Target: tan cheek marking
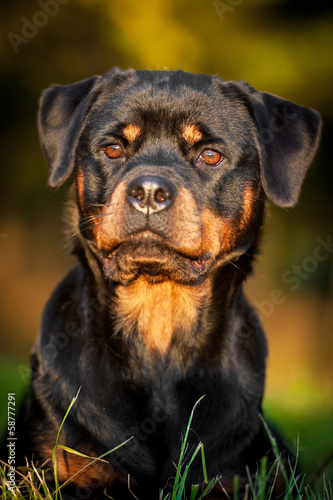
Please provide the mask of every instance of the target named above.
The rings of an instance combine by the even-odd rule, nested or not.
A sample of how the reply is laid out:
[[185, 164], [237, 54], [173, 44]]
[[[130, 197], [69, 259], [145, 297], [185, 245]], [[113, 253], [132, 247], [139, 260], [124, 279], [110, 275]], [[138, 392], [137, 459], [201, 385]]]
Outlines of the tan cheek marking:
[[202, 211], [202, 245], [201, 250], [203, 253], [207, 252], [211, 254], [216, 258], [222, 251], [228, 251], [233, 242], [233, 235], [232, 226], [228, 220], [217, 216], [207, 208]]
[[245, 229], [248, 225], [250, 221], [252, 215], [254, 202], [255, 200], [255, 195], [253, 191], [253, 189], [251, 185], [247, 185], [245, 188], [244, 193], [242, 211], [241, 218], [239, 224], [239, 225], [241, 229]]
[[117, 290], [117, 300], [115, 308], [118, 329], [130, 334], [136, 327], [150, 350], [156, 350], [165, 355], [170, 343], [175, 329], [185, 332], [190, 331], [198, 320], [201, 309], [208, 295], [204, 284], [197, 287], [185, 286], [169, 281], [154, 284], [147, 282], [143, 277], [127, 287], [119, 286]]
[[94, 233], [96, 241], [96, 245], [98, 250], [111, 248], [119, 243], [124, 237], [123, 231], [124, 223], [123, 213], [126, 195], [126, 182], [121, 182], [117, 187], [114, 192], [109, 203], [106, 203], [100, 215], [95, 217]]
[[186, 126], [183, 132], [183, 137], [190, 145], [194, 145], [194, 144], [202, 139], [202, 135], [198, 128], [193, 124], [194, 125], [190, 125]]
[[140, 127], [137, 126], [132, 124], [128, 124], [128, 125], [124, 127], [123, 132], [124, 137], [130, 142], [134, 142], [137, 138], [140, 135], [141, 131]]
[[81, 168], [79, 168], [77, 177], [76, 178], [77, 186], [77, 190], [78, 200], [81, 208], [84, 208], [85, 203], [84, 200], [84, 179], [85, 179], [83, 171]]
[[238, 217], [232, 221], [225, 218], [218, 217], [208, 209], [204, 209], [202, 213], [202, 224], [203, 228], [202, 241], [202, 252], [206, 251], [212, 253], [216, 258], [222, 251], [223, 253], [231, 251], [235, 247], [237, 240], [243, 231], [245, 231], [251, 220], [255, 198], [253, 189], [250, 185], [246, 185], [244, 192], [242, 208], [240, 218]]

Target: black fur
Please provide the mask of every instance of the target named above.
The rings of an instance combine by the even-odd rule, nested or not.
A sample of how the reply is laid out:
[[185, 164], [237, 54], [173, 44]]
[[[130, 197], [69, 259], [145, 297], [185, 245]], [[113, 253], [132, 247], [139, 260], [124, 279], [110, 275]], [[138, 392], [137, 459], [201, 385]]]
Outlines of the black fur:
[[[124, 499], [128, 493], [127, 481], [130, 474], [132, 491], [141, 499], [155, 499], [175, 473], [173, 463], [178, 459], [181, 436], [196, 400], [205, 395], [194, 416], [190, 443], [203, 442], [210, 476], [221, 474], [224, 487], [231, 493], [233, 476], [239, 475], [241, 487], [247, 482], [246, 465], [254, 474], [263, 455], [273, 456], [260, 416], [265, 376], [266, 342], [260, 323], [242, 293], [242, 283], [251, 270], [263, 220], [265, 194], [276, 204], [286, 208], [296, 203], [302, 181], [316, 150], [321, 122], [316, 112], [254, 89], [242, 82], [226, 82], [217, 77], [170, 71], [122, 71], [116, 68], [105, 75], [64, 87], [54, 86], [43, 94], [40, 107], [40, 136], [50, 172], [49, 186], [58, 188], [74, 170], [77, 200], [67, 212], [74, 233], [73, 248], [79, 263], [57, 287], [44, 311], [40, 338], [32, 355], [32, 384], [24, 426], [25, 454], [40, 462], [50, 457], [58, 428], [71, 401], [81, 387], [80, 394], [64, 425], [62, 443], [89, 455], [99, 456], [133, 435], [133, 441], [107, 457], [110, 465], [95, 474], [93, 465], [72, 482], [72, 495], [86, 487], [92, 498], [102, 498], [105, 487], [110, 495]], [[214, 165], [203, 164], [200, 156], [207, 150], [222, 154], [222, 163]], [[70, 455], [62, 452], [62, 481], [73, 474]], [[189, 483], [203, 483], [199, 459], [190, 472]], [[106, 153], [108, 144], [120, 145], [125, 155], [110, 160]], [[127, 190], [139, 179], [142, 193]], [[151, 177], [162, 193], [162, 202], [152, 186]], [[212, 498], [219, 498], [223, 491], [218, 488]], [[159, 331], [158, 314], [163, 326]]]

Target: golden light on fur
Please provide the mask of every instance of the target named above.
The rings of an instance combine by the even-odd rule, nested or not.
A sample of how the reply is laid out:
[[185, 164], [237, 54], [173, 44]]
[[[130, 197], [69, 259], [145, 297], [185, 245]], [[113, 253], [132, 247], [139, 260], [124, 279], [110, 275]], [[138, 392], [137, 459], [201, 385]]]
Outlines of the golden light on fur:
[[[57, 463], [57, 469], [58, 479], [60, 482], [64, 482], [73, 478], [70, 482], [74, 484], [76, 488], [89, 488], [93, 487], [97, 484], [104, 487], [110, 486], [119, 476], [119, 475], [110, 464], [103, 461], [98, 461], [92, 463], [94, 459], [91, 453], [85, 453], [89, 458], [84, 457], [67, 452], [61, 449], [57, 449], [56, 453]], [[44, 443], [40, 446], [42, 461], [51, 461], [53, 446]], [[81, 469], [85, 469], [80, 473]]]
[[84, 197], [84, 176], [83, 169], [79, 167], [77, 177], [76, 176], [77, 189], [77, 195], [79, 204], [81, 208], [83, 208], [85, 204]]
[[244, 229], [249, 223], [252, 215], [254, 200], [255, 202], [255, 194], [251, 185], [246, 185], [244, 192], [243, 202], [242, 209], [242, 213], [241, 217], [240, 224], [241, 229]]

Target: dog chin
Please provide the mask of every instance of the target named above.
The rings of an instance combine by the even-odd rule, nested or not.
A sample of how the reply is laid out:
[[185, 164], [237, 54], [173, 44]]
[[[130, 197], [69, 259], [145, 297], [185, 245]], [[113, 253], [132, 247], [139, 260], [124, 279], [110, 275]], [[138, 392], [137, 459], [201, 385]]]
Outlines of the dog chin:
[[125, 284], [131, 283], [140, 277], [144, 277], [149, 282], [156, 283], [169, 280], [185, 284], [193, 284], [201, 282], [207, 275], [214, 262], [213, 257], [203, 257], [199, 259], [195, 259], [182, 255], [175, 250], [162, 245], [157, 245], [149, 246], [149, 248], [145, 245], [134, 246], [130, 244], [123, 243], [116, 249], [104, 256], [103, 261], [103, 270], [105, 277], [113, 281]]

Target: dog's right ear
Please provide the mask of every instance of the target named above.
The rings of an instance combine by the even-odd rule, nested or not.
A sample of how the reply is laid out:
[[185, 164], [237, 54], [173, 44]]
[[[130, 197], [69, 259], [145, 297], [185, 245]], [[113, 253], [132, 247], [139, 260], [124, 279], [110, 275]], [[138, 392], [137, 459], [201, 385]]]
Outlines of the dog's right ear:
[[88, 108], [96, 93], [94, 92], [101, 77], [96, 76], [89, 79], [73, 84], [64, 86], [55, 85], [43, 92], [40, 103], [39, 112], [39, 132], [41, 144], [44, 152], [49, 170], [49, 179], [48, 183], [50, 187], [56, 188], [63, 184], [70, 175], [74, 167], [76, 149], [80, 133]]

